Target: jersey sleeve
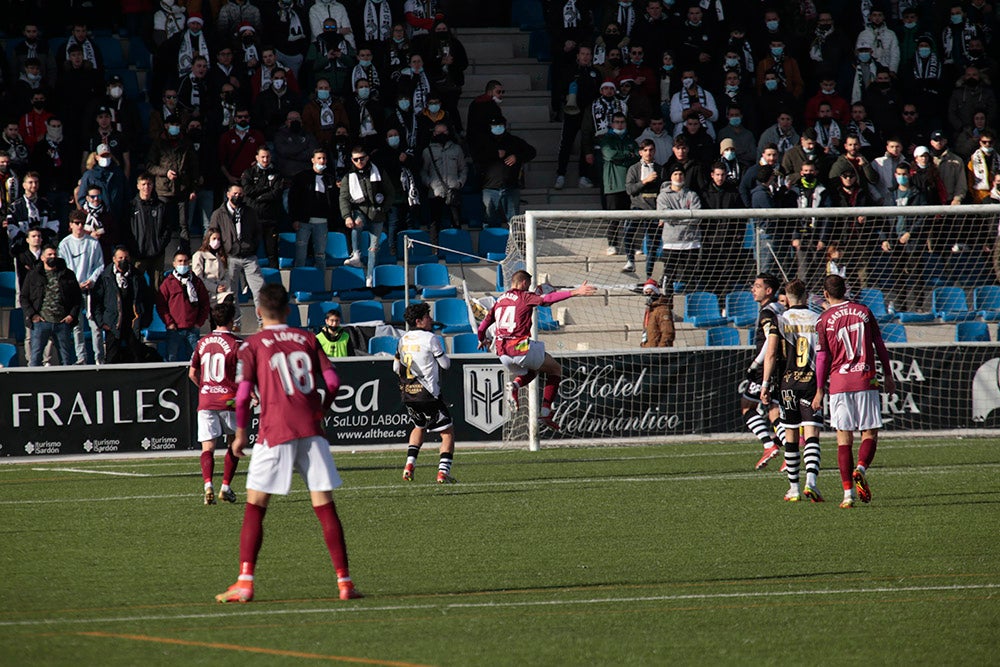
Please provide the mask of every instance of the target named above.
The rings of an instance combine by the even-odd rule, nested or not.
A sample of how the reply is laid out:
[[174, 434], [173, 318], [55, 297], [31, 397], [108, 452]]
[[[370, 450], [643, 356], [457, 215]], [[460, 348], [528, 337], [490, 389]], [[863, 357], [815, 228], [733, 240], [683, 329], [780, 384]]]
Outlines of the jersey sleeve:
[[243, 343], [240, 348], [238, 354], [237, 375], [236, 379], [237, 383], [244, 382], [250, 382], [256, 385], [256, 361], [252, 346], [248, 343]]

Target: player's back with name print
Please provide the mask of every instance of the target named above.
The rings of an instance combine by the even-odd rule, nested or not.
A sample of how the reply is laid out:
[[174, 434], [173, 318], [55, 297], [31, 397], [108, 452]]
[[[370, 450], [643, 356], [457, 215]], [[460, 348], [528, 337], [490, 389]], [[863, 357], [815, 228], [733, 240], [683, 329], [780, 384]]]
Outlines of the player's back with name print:
[[870, 310], [864, 305], [852, 302], [845, 302], [830, 307], [821, 315], [817, 325], [818, 340], [817, 349], [827, 351], [830, 355], [830, 393], [862, 391], [877, 388], [874, 352], [874, 341], [878, 325]]

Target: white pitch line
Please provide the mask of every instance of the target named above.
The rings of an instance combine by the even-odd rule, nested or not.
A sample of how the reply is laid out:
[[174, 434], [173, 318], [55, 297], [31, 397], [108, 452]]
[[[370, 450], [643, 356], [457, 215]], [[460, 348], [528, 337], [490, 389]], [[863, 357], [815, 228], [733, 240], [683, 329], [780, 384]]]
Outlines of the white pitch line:
[[[750, 472], [689, 475], [682, 476], [670, 475], [635, 477], [592, 477], [460, 483], [455, 489], [471, 489], [513, 487], [532, 487], [558, 485], [591, 484], [672, 483], [745, 480], [772, 482], [781, 477], [755, 472]], [[0, 500], [0, 506], [92, 502], [116, 502], [138, 500], [152, 500], [197, 497], [198, 494], [148, 494], [116, 497], [8, 500]], [[944, 465], [940, 466], [927, 466], [897, 470], [878, 470], [878, 476], [892, 476], [954, 474], [968, 474], [968, 465]], [[437, 485], [405, 486], [401, 484], [388, 484], [348, 487], [339, 489], [337, 494], [376, 491], [417, 492], [437, 493], [441, 490]], [[1000, 463], [975, 464], [978, 471], [1000, 468]], [[305, 489], [295, 489], [290, 495], [308, 493]]]
[[88, 469], [72, 468], [46, 468], [36, 467], [31, 469], [35, 471], [60, 472], [71, 472], [87, 474], [134, 477], [151, 477], [154, 475], [139, 473], [131, 473]]
[[459, 609], [519, 608], [545, 606], [567, 606], [701, 600], [744, 599], [814, 596], [845, 596], [915, 592], [964, 591], [1000, 589], [1000, 583], [982, 584], [828, 589], [818, 589], [794, 591], [756, 591], [721, 593], [681, 594], [667, 595], [555, 600], [397, 605], [375, 606], [343, 606], [312, 609], [275, 609], [251, 611], [241, 607], [239, 612], [224, 612], [192, 614], [116, 617], [74, 618], [56, 618], [14, 621], [0, 621], [0, 627], [10, 627], [121, 623], [180, 620], [211, 619], [256, 616], [276, 616], [326, 614], [357, 614], [369, 612], [386, 612], [436, 610], [445, 611]]

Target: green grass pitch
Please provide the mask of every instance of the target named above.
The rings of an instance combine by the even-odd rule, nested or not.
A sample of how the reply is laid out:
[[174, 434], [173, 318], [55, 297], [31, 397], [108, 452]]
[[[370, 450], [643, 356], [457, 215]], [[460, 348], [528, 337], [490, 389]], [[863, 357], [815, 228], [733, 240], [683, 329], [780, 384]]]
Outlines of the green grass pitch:
[[[435, 485], [436, 450], [426, 446], [413, 484], [400, 481], [403, 453], [335, 453], [346, 485], [334, 494], [345, 526], [353, 577], [366, 599], [346, 602], [337, 599], [334, 574], [301, 480], [287, 498], [275, 498], [268, 512], [254, 603], [222, 606], [212, 599], [235, 579], [242, 505], [202, 506], [197, 452], [186, 458], [31, 462], [0, 466], [0, 665], [288, 665], [315, 664], [423, 665], [996, 664], [1000, 633], [1000, 442], [990, 439], [884, 440], [869, 474], [874, 502], [841, 511], [835, 447], [825, 433], [820, 487], [827, 503], [784, 503], [785, 480], [776, 463], [762, 473], [751, 470], [760, 452], [748, 442], [702, 442], [643, 447], [548, 449], [537, 452], [458, 449], [454, 471], [459, 485]], [[243, 500], [245, 462], [234, 486]], [[223, 460], [217, 452], [217, 488]]]

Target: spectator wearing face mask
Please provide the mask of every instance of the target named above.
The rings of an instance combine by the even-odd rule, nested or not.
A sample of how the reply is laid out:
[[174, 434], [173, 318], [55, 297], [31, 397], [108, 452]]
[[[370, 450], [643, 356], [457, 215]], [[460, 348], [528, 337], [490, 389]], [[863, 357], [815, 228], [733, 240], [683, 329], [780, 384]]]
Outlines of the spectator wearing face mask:
[[235, 298], [230, 286], [231, 282], [228, 259], [222, 246], [221, 233], [218, 228], [210, 227], [204, 235], [202, 246], [192, 255], [192, 272], [202, 280], [212, 303], [221, 303]]
[[993, 187], [994, 175], [1000, 173], [1000, 155], [996, 150], [996, 142], [994, 132], [987, 130], [980, 134], [979, 141], [979, 147], [972, 154], [967, 164], [969, 187], [972, 203], [983, 203], [990, 195], [990, 191]]
[[285, 124], [275, 133], [274, 142], [274, 157], [275, 165], [283, 178], [287, 183], [297, 174], [310, 168], [310, 159], [314, 151], [319, 148], [320, 144], [316, 137], [304, 129], [302, 115], [297, 111], [292, 111], [287, 114]]
[[287, 74], [285, 70], [279, 68], [274, 70], [268, 89], [262, 90], [255, 100], [253, 117], [255, 121], [256, 127], [260, 128], [269, 141], [273, 139], [275, 133], [291, 110], [299, 108], [298, 94], [289, 89]]
[[316, 82], [314, 90], [302, 110], [301, 117], [301, 124], [305, 131], [314, 137], [322, 146], [332, 140], [336, 126], [340, 124], [348, 125], [349, 119], [346, 108], [339, 97], [334, 96], [330, 82], [325, 79], [320, 79]]
[[115, 251], [110, 262], [105, 268], [94, 288], [90, 302], [95, 322], [103, 329], [105, 338], [105, 360], [108, 364], [141, 362], [145, 360], [148, 354], [141, 340], [141, 330], [149, 325], [152, 319], [153, 307], [152, 291], [132, 264], [127, 247], [119, 246]]
[[111, 215], [117, 220], [121, 220], [124, 216], [126, 205], [125, 182], [125, 173], [115, 160], [111, 147], [106, 144], [101, 144], [96, 147], [94, 154], [94, 161], [81, 177], [76, 199], [77, 205], [82, 209], [86, 204], [86, 196], [89, 188], [97, 187], [101, 190], [102, 201]]
[[131, 166], [131, 152], [129, 148], [131, 144], [127, 141], [123, 132], [119, 130], [113, 120], [112, 110], [104, 105], [95, 110], [95, 128], [85, 140], [83, 148], [82, 164], [85, 170], [87, 160], [91, 153], [96, 153], [98, 147], [103, 144], [109, 148], [112, 156], [123, 168], [126, 180], [129, 178]]
[[240, 183], [240, 179], [247, 168], [254, 164], [257, 151], [267, 143], [264, 134], [252, 127], [250, 110], [242, 106], [237, 108], [235, 116], [236, 123], [234, 127], [225, 132], [219, 137], [217, 150], [218, 162], [223, 181], [227, 185]]
[[29, 366], [36, 367], [42, 366], [43, 352], [50, 338], [54, 337], [62, 366], [76, 364], [76, 355], [71, 332], [78, 320], [82, 301], [80, 286], [73, 271], [67, 268], [66, 262], [59, 258], [55, 246], [49, 245], [42, 249], [39, 263], [26, 275], [20, 296], [20, 303], [26, 323], [32, 330]]
[[210, 301], [205, 285], [199, 277], [191, 272], [191, 254], [186, 250], [178, 250], [173, 257], [173, 270], [161, 283], [156, 295], [155, 303], [157, 311], [166, 327], [166, 354], [165, 361], [181, 361], [189, 359], [198, 341], [201, 327], [206, 321], [209, 315]]
[[190, 237], [187, 215], [187, 203], [197, 197], [197, 189], [202, 181], [196, 152], [188, 138], [182, 135], [180, 117], [170, 115], [165, 121], [165, 131], [153, 144], [147, 156], [147, 171], [155, 177], [155, 187], [158, 198], [165, 203], [168, 224], [183, 241], [188, 241]]
[[[523, 186], [523, 165], [535, 158], [538, 152], [525, 140], [508, 132], [506, 119], [500, 116], [491, 120], [489, 136], [473, 148], [472, 155], [476, 170], [480, 174], [485, 215], [485, 225], [490, 226], [506, 226], [510, 218], [519, 213], [520, 199], [520, 191]], [[624, 191], [624, 175], [621, 182]], [[633, 155], [635, 145], [632, 143]]]
[[[255, 210], [245, 204], [243, 187], [238, 183], [229, 186], [226, 192], [226, 199], [220, 207], [213, 212], [210, 222], [210, 227], [219, 228], [222, 244], [229, 261], [233, 292], [239, 295], [245, 286], [249, 288], [255, 304], [258, 302], [260, 289], [263, 285], [263, 279], [256, 254], [261, 238], [260, 224]], [[234, 325], [239, 328], [241, 317], [238, 309]]]

